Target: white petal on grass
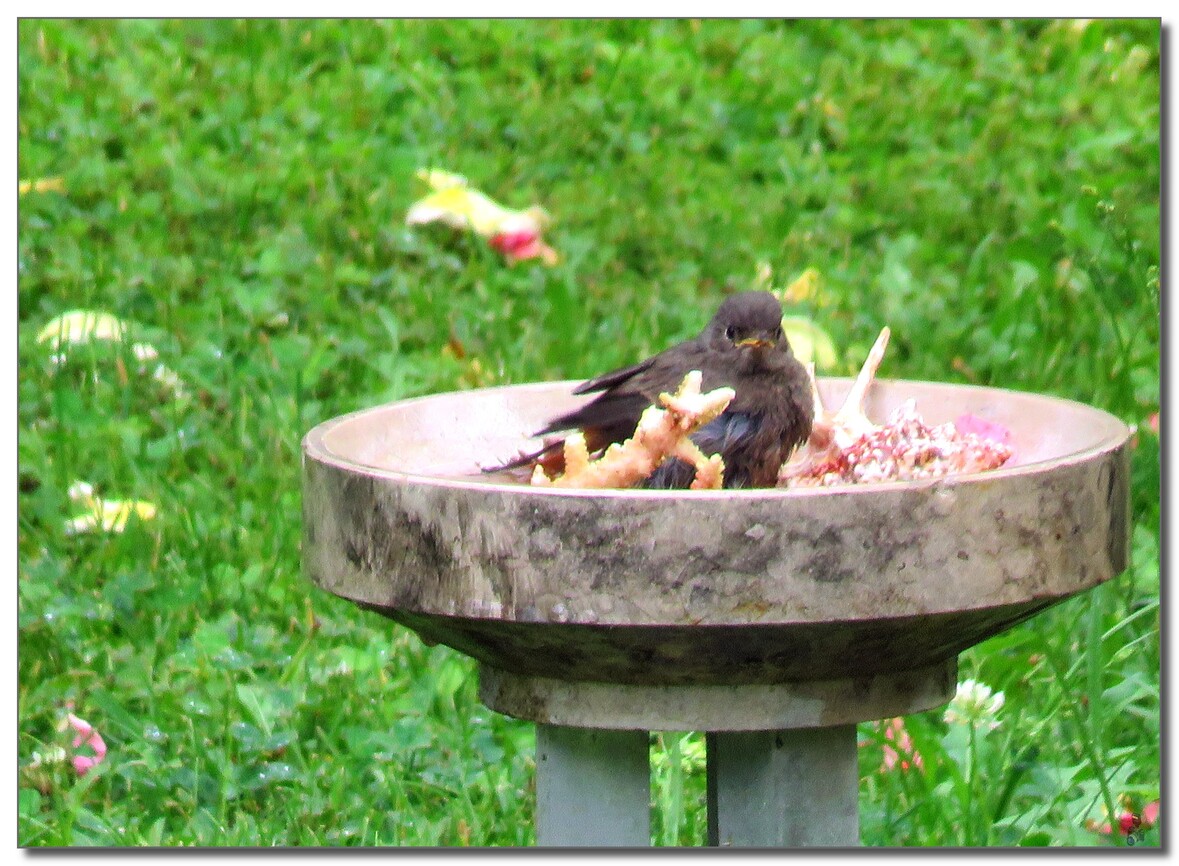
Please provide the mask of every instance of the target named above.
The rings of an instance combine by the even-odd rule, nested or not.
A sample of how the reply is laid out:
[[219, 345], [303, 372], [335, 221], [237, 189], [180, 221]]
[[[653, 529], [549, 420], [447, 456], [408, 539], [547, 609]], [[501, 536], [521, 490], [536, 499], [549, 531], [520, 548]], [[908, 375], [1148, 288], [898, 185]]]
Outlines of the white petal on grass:
[[65, 763], [68, 759], [68, 754], [63, 746], [52, 746], [47, 749], [45, 754], [35, 751], [33, 752], [30, 763], [26, 766], [30, 768], [36, 768], [47, 765], [60, 764]]
[[60, 177], [46, 177], [48, 178], [25, 179], [18, 180], [18, 195], [22, 197], [31, 192], [35, 193], [54, 192], [65, 192], [65, 187], [64, 178]]
[[[161, 363], [156, 366], [152, 374], [153, 379], [159, 382], [169, 389], [177, 399], [183, 399], [187, 397], [187, 392], [179, 375], [170, 368]], [[134, 343], [131, 348], [134, 355], [141, 363], [141, 372], [146, 370], [148, 362], [158, 360], [159, 352], [149, 343]]]
[[71, 499], [82, 504], [87, 511], [64, 522], [66, 534], [77, 534], [94, 531], [113, 532], [120, 533], [124, 531], [129, 520], [133, 514], [140, 520], [153, 520], [157, 513], [157, 505], [148, 501], [126, 500], [104, 500], [94, 495], [92, 485], [82, 481], [75, 481], [68, 490]]
[[69, 498], [75, 501], [87, 501], [92, 499], [93, 495], [93, 487], [89, 483], [82, 481], [75, 481], [68, 489], [68, 494]]
[[166, 366], [162, 364], [157, 366], [152, 375], [154, 379], [162, 384], [170, 390], [175, 398], [182, 400], [188, 398], [188, 393], [181, 379], [177, 373]]
[[37, 343], [49, 342], [55, 350], [67, 344], [79, 344], [94, 341], [122, 341], [129, 331], [127, 324], [110, 313], [90, 310], [72, 310], [56, 317], [44, 326], [37, 336]]
[[132, 345], [131, 350], [136, 359], [142, 362], [158, 359], [159, 355], [158, 351], [151, 344], [138, 342]]
[[[130, 332], [129, 325], [111, 314], [93, 310], [74, 310], [55, 317], [38, 333], [37, 342], [42, 343], [49, 342], [57, 351], [50, 358], [55, 367], [63, 365], [67, 358], [65, 347], [96, 341], [121, 342], [127, 338]], [[151, 376], [170, 390], [176, 399], [185, 399], [188, 395], [179, 374], [163, 364], [157, 364]], [[159, 352], [152, 344], [145, 342], [133, 342], [130, 347], [132, 354], [141, 363], [140, 372], [146, 372], [148, 364], [159, 359]]]

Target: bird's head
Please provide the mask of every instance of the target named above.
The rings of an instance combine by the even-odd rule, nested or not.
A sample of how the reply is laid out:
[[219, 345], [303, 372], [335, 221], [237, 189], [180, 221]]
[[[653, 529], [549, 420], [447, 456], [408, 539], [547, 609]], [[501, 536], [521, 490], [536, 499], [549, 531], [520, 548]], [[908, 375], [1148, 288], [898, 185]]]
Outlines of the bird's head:
[[763, 355], [773, 350], [789, 352], [790, 348], [782, 329], [782, 308], [776, 297], [768, 292], [752, 291], [732, 295], [723, 302], [705, 330], [709, 344], [716, 348], [729, 349], [735, 348], [743, 354]]

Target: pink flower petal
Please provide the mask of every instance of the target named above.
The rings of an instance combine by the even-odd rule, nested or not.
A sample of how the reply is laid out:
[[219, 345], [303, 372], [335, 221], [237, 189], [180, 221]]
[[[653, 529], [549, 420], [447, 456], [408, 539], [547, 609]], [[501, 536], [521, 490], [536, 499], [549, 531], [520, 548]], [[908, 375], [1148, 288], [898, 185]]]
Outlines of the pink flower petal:
[[107, 748], [103, 739], [90, 723], [69, 712], [68, 717], [68, 724], [76, 733], [72, 743], [73, 748], [77, 749], [84, 744], [94, 750], [94, 756], [76, 754], [72, 759], [73, 766], [79, 775], [83, 775], [91, 768], [102, 762], [106, 756]]
[[489, 242], [492, 247], [506, 254], [514, 253], [535, 245], [539, 237], [538, 233], [530, 231], [517, 231], [513, 232], [501, 232], [493, 235], [489, 238]]
[[1157, 822], [1159, 817], [1160, 805], [1157, 800], [1146, 805], [1143, 809], [1142, 818], [1143, 826], [1148, 827], [1154, 826]]
[[510, 259], [519, 261], [534, 258], [540, 255], [541, 246], [538, 234], [531, 232], [507, 232], [494, 235], [489, 239], [490, 245]]
[[488, 240], [489, 244], [511, 261], [521, 261], [540, 257], [546, 264], [554, 264], [557, 258], [555, 251], [541, 241], [539, 233], [534, 231], [520, 230], [522, 231], [502, 232], [492, 235]]
[[906, 771], [914, 767], [923, 768], [923, 761], [921, 755], [915, 750], [910, 736], [904, 726], [903, 718], [897, 716], [887, 721], [884, 731], [885, 739], [897, 744], [895, 748], [887, 744], [883, 745], [883, 760], [881, 771], [890, 770], [899, 765], [902, 770]]

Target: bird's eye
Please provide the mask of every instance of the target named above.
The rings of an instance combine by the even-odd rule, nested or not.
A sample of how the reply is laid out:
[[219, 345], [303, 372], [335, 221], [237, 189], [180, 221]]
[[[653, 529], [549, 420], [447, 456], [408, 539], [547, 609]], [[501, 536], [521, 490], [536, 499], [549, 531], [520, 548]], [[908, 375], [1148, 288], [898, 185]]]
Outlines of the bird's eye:
[[726, 338], [730, 340], [734, 340], [736, 336], [736, 329], [732, 326], [728, 326], [725, 331]]

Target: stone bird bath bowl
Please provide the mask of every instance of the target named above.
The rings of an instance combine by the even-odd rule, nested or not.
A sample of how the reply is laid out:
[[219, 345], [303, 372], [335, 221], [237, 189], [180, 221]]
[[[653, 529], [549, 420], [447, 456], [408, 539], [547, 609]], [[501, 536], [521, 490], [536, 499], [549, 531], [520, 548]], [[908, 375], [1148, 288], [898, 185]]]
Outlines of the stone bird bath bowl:
[[[304, 568], [314, 583], [479, 660], [482, 700], [493, 709], [538, 723], [538, 840], [543, 844], [645, 844], [646, 788], [621, 806], [602, 805], [594, 820], [616, 824], [637, 809], [633, 832], [569, 830], [566, 808], [586, 809], [586, 786], [626, 787], [623, 752], [639, 761], [639, 741], [609, 738], [640, 733], [644, 779], [647, 730], [708, 730], [711, 836], [719, 844], [855, 844], [855, 722], [929, 709], [953, 697], [959, 652], [1125, 569], [1128, 543], [1128, 428], [1107, 413], [1064, 399], [979, 387], [877, 379], [864, 404], [869, 418], [882, 419], [909, 397], [925, 420], [936, 425], [967, 413], [1007, 426], [1016, 456], [998, 471], [942, 479], [818, 489], [721, 491], [570, 490], [533, 488], [482, 474], [479, 467], [515, 455], [531, 431], [588, 398], [571, 396], [572, 382], [522, 385], [435, 395], [360, 411], [319, 424], [304, 438]], [[816, 822], [787, 800], [808, 777], [845, 787], [850, 772], [851, 791], [806, 807], [829, 816]], [[823, 379], [819, 387], [826, 405], [839, 405], [852, 380]]]

